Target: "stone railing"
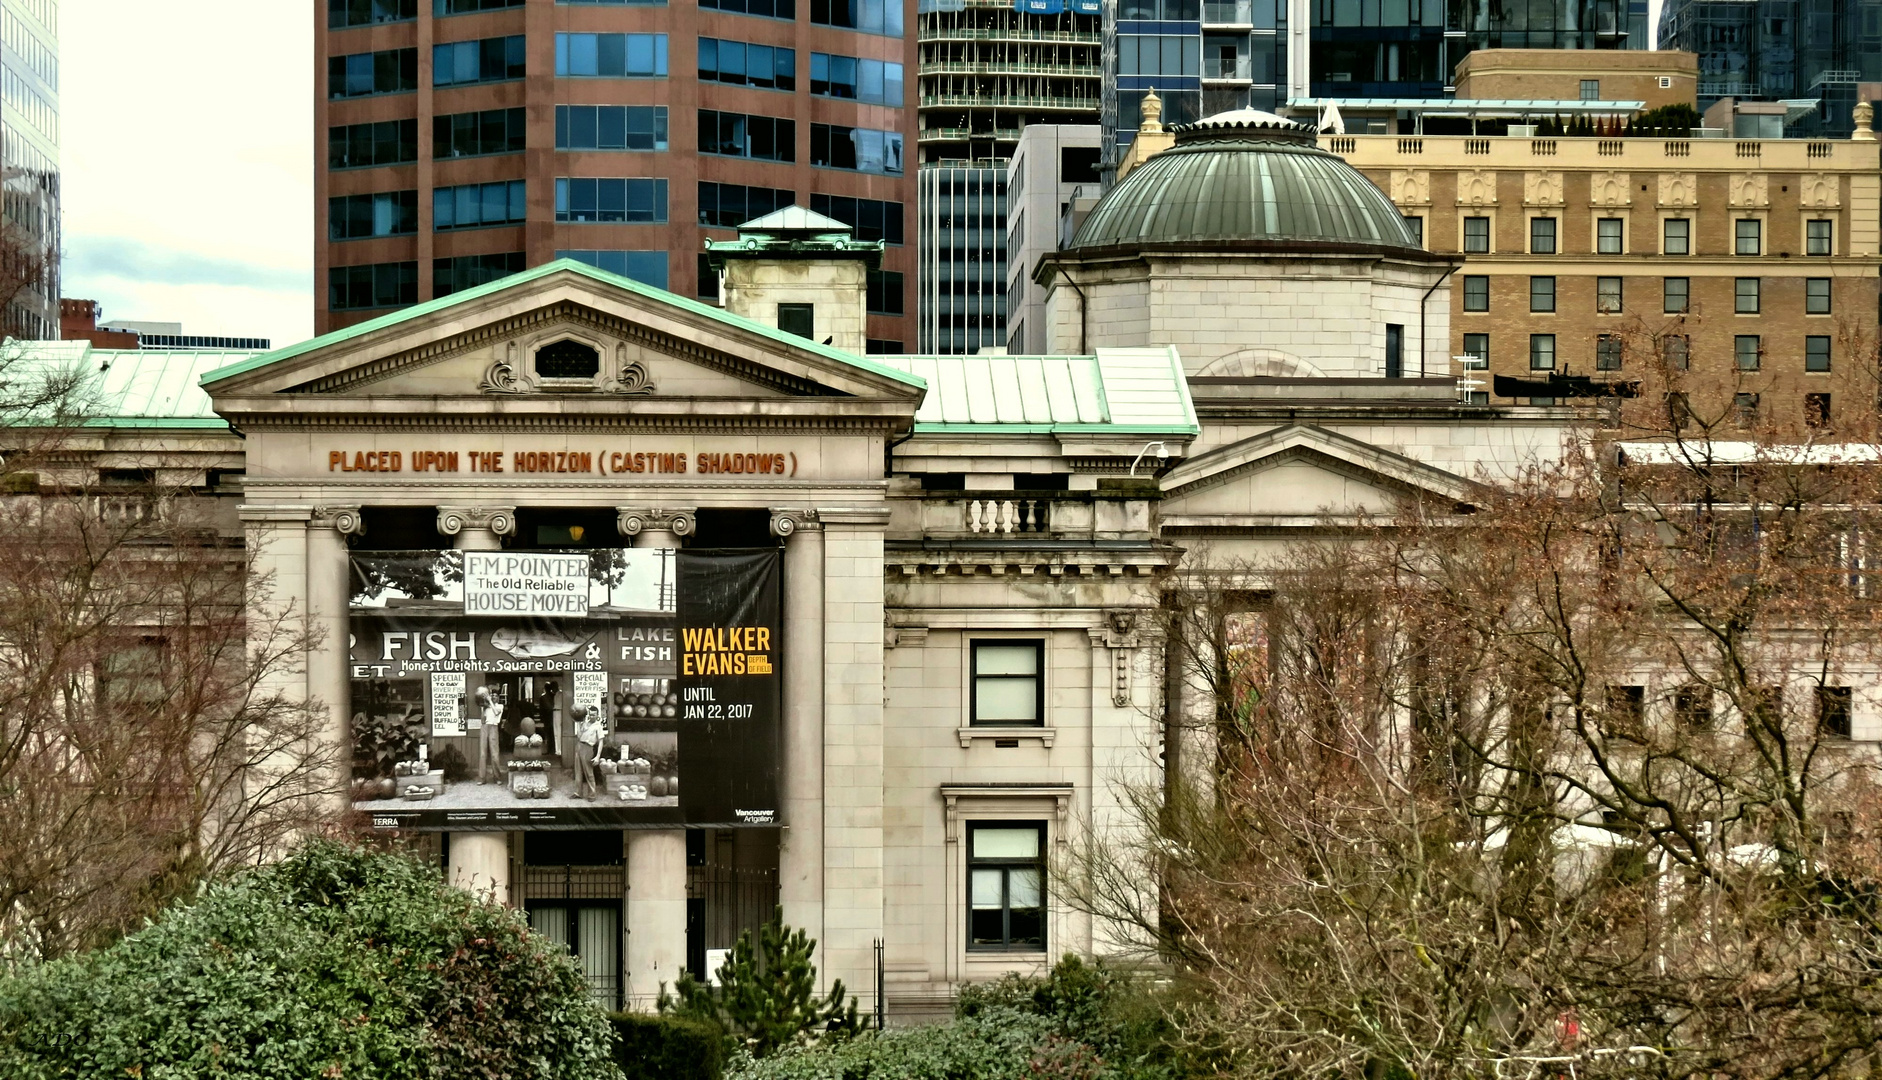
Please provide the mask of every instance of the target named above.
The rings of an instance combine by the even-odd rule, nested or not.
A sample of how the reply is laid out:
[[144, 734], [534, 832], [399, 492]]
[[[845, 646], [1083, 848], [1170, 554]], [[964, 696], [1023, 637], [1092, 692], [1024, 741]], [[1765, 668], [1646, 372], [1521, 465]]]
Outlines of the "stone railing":
[[963, 504], [966, 529], [969, 533], [995, 535], [1027, 534], [1041, 534], [1049, 531], [1049, 501], [1042, 498], [1007, 498], [991, 497], [968, 499]]
[[1358, 167], [1443, 168], [1448, 161], [1469, 168], [1487, 167], [1532, 168], [1535, 157], [1557, 158], [1550, 167], [1575, 166], [1581, 158], [1591, 167], [1610, 169], [1624, 167], [1741, 170], [1749, 164], [1764, 170], [1874, 169], [1877, 143], [1840, 140], [1694, 138], [1690, 139], [1473, 136], [1321, 135], [1320, 145]]

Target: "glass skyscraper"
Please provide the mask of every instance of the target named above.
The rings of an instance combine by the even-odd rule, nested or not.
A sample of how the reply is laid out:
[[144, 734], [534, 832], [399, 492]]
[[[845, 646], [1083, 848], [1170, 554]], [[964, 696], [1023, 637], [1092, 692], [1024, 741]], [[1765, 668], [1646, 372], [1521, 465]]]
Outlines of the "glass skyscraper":
[[1794, 118], [1794, 134], [1848, 135], [1858, 83], [1882, 81], [1882, 0], [1666, 0], [1659, 23], [1659, 46], [1696, 52], [1700, 60], [1699, 105], [1701, 110], [1725, 96], [1798, 102], [1800, 115]]
[[60, 220], [57, 0], [0, 0], [0, 79], [4, 79], [0, 117], [0, 168], [4, 168], [4, 216], [15, 265], [4, 270], [8, 290], [14, 293], [5, 317], [4, 334], [20, 338], [46, 339], [58, 337]]

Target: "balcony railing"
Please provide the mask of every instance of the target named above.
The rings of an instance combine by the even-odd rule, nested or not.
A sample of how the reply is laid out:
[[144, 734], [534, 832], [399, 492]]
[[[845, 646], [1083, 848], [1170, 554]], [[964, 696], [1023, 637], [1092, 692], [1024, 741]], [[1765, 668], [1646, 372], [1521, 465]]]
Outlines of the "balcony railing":
[[925, 94], [920, 97], [920, 105], [925, 107], [936, 106], [1027, 108], [1058, 110], [1097, 111], [1101, 104], [1099, 97], [1061, 97], [1057, 96], [945, 94], [931, 95]]
[[970, 61], [946, 59], [923, 61], [920, 74], [1047, 75], [1086, 78], [1096, 81], [1101, 78], [1101, 69], [1095, 58], [1092, 64], [1062, 64], [1019, 61]]
[[1204, 60], [1202, 77], [1206, 79], [1247, 81], [1251, 80], [1250, 65], [1246, 59], [1228, 60], [1220, 58], [1212, 58]]
[[1217, 0], [1206, 0], [1203, 10], [1203, 23], [1219, 25], [1252, 25], [1252, 7], [1251, 0], [1228, 0], [1224, 3]]
[[922, 29], [918, 40], [922, 42], [939, 41], [1022, 41], [1102, 45], [1102, 34], [1098, 32], [1047, 30], [1016, 27], [940, 27]]

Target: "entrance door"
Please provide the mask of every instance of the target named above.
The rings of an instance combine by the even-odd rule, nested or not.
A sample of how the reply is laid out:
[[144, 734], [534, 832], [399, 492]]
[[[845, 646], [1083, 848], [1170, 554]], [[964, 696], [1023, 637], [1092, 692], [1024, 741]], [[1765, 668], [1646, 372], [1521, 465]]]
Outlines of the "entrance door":
[[563, 946], [577, 958], [587, 978], [591, 998], [605, 1009], [620, 1009], [620, 982], [621, 909], [618, 902], [532, 902], [527, 903], [532, 929]]

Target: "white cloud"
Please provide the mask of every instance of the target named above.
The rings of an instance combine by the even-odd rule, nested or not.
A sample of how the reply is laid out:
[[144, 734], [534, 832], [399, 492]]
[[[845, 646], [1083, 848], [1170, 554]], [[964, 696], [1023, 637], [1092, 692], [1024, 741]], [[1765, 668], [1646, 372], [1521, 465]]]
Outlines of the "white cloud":
[[311, 335], [313, 313], [312, 7], [303, 0], [65, 0], [61, 5], [60, 76], [66, 296], [98, 299], [109, 317], [183, 322], [188, 333], [271, 337], [280, 346]]

